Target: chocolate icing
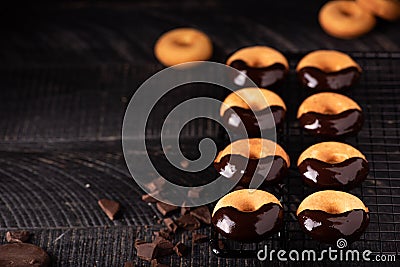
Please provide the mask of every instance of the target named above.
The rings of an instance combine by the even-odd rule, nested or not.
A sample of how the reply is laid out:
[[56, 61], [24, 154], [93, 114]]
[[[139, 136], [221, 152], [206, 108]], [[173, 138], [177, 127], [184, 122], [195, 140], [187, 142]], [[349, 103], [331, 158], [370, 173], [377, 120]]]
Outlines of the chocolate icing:
[[354, 157], [339, 163], [328, 163], [317, 159], [309, 158], [302, 161], [298, 167], [301, 174], [302, 174], [304, 182], [309, 185], [314, 187], [328, 189], [351, 189], [358, 185], [365, 180], [368, 174], [369, 170], [368, 162], [362, 158]]
[[[285, 116], [286, 112], [281, 106], [271, 106], [265, 109], [257, 111], [253, 111], [249, 109], [234, 106], [227, 109], [224, 114], [222, 118], [224, 125], [228, 128], [234, 132], [239, 132], [238, 128], [239, 129], [243, 129], [243, 125], [246, 130], [248, 137], [261, 137], [261, 132], [265, 132], [273, 130], [276, 128], [282, 129]], [[256, 120], [259, 119], [260, 123]]]
[[300, 82], [303, 86], [313, 89], [318, 90], [330, 90], [334, 91], [337, 90], [341, 90], [349, 88], [355, 85], [358, 81], [360, 77], [361, 73], [356, 67], [351, 67], [343, 69], [339, 71], [331, 72], [325, 72], [317, 68], [313, 67], [304, 67], [298, 71], [297, 75]]
[[283, 210], [281, 206], [275, 203], [263, 204], [258, 210], [248, 212], [244, 211], [240, 211], [233, 207], [229, 206], [218, 209], [214, 214], [212, 218], [213, 225], [218, 232], [227, 238], [243, 242], [257, 242], [262, 240], [278, 231], [282, 225], [283, 221]]
[[[275, 63], [269, 66], [265, 67], [254, 67], [248, 66], [246, 62], [242, 60], [235, 60], [229, 64], [230, 66], [240, 71], [245, 71], [245, 74], [259, 87], [263, 88], [267, 88], [274, 85], [278, 85], [282, 83], [286, 76], [288, 71], [284, 65], [280, 63]], [[236, 82], [235, 79], [235, 84], [239, 85], [243, 85]]]
[[299, 120], [302, 127], [311, 134], [316, 135], [327, 137], [334, 137], [352, 135], [357, 133], [361, 130], [364, 120], [363, 115], [361, 111], [357, 109], [350, 109], [345, 111], [338, 114], [325, 114], [314, 112], [309, 112], [302, 114]]
[[318, 210], [304, 210], [298, 214], [298, 221], [303, 230], [314, 239], [326, 243], [335, 243], [339, 238], [343, 238], [350, 242], [356, 241], [366, 229], [369, 223], [369, 214], [362, 209], [355, 209], [353, 210], [338, 214], [333, 214]]
[[[230, 164], [231, 168], [235, 167], [235, 171], [231, 177], [227, 177], [226, 174], [224, 176], [231, 179], [235, 179], [239, 180], [238, 185], [248, 187], [252, 178], [256, 181], [262, 180], [264, 185], [274, 184], [282, 180], [282, 178], [286, 175], [287, 171], [287, 164], [285, 160], [280, 156], [268, 156], [263, 158], [257, 159], [248, 159], [247, 166], [246, 165], [246, 158], [240, 155], [232, 155], [228, 154], [221, 158], [220, 162], [214, 162], [214, 166], [216, 170], [222, 174], [221, 172], [227, 168], [227, 164]], [[267, 174], [265, 168], [270, 165], [271, 167]], [[256, 168], [259, 163], [258, 169]]]

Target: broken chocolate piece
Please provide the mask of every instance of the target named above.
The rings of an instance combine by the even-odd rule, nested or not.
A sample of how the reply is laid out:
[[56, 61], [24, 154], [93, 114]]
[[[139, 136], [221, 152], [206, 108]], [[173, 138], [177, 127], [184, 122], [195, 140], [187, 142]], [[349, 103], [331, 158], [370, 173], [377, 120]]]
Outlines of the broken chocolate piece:
[[140, 243], [135, 246], [137, 251], [137, 256], [142, 259], [147, 261], [151, 261], [152, 259], [156, 258], [157, 248], [157, 244], [153, 243]]
[[208, 236], [203, 234], [196, 233], [192, 233], [192, 242], [195, 243], [200, 243], [208, 241]]
[[143, 201], [149, 203], [155, 203], [159, 201], [153, 197], [152, 196], [148, 194], [144, 194], [144, 196], [143, 194], [141, 198], [142, 200]]
[[175, 233], [178, 228], [178, 227], [175, 223], [171, 218], [165, 218], [164, 221], [164, 223], [171, 232]]
[[153, 242], [155, 245], [156, 243], [156, 258], [167, 256], [173, 254], [173, 246], [172, 242], [160, 236], [157, 236]]
[[190, 215], [194, 216], [195, 217], [202, 222], [206, 224], [211, 224], [211, 214], [207, 206], [200, 206], [200, 207], [193, 209], [195, 210], [190, 211]]
[[174, 247], [173, 249], [178, 256], [181, 257], [187, 255], [188, 251], [188, 250], [187, 246], [182, 243], [183, 242], [178, 242]]
[[104, 212], [110, 219], [110, 220], [114, 220], [115, 216], [118, 212], [120, 208], [120, 204], [117, 202], [112, 200], [106, 199], [100, 199], [98, 202], [98, 204]]
[[201, 225], [199, 221], [193, 216], [189, 214], [185, 214], [187, 215], [183, 215], [176, 220], [177, 225], [181, 228], [185, 229], [186, 230], [194, 230], [200, 228]]
[[50, 258], [48, 254], [41, 248], [37, 246], [31, 244], [25, 243], [13, 243], [0, 246], [0, 266], [31, 266], [44, 267], [50, 265]]
[[157, 202], [157, 208], [160, 212], [161, 214], [165, 216], [166, 215], [178, 209], [178, 208], [179, 207], [175, 206], [162, 202]]
[[7, 242], [12, 243], [23, 243], [27, 241], [30, 237], [30, 232], [25, 230], [17, 230], [15, 231], [8, 231], [6, 234], [6, 238]]

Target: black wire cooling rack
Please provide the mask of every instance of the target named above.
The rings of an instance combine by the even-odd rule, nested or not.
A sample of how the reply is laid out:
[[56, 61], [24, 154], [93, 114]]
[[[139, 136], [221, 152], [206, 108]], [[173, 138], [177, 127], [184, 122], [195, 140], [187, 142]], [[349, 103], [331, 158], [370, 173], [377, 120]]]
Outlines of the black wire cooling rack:
[[[378, 53], [352, 53], [353, 58], [362, 66], [364, 71], [360, 82], [356, 87], [342, 93], [348, 95], [359, 103], [365, 115], [365, 123], [362, 131], [356, 136], [341, 140], [356, 147], [366, 155], [370, 166], [370, 173], [366, 181], [359, 187], [354, 189], [349, 192], [361, 198], [370, 210], [370, 224], [366, 232], [359, 241], [353, 243], [349, 248], [361, 251], [371, 250], [373, 255], [382, 254], [399, 256], [400, 250], [400, 188], [400, 60], [400, 54]], [[211, 243], [215, 254], [224, 257], [255, 257], [257, 251], [267, 245], [268, 249], [314, 249], [321, 251], [328, 246], [312, 240], [300, 230], [295, 214], [298, 206], [303, 198], [315, 191], [304, 185], [296, 166], [297, 159], [301, 152], [312, 144], [322, 141], [308, 135], [301, 130], [295, 116], [298, 105], [313, 92], [300, 88], [297, 84], [293, 71], [289, 76], [289, 80], [286, 86], [277, 91], [284, 99], [288, 107], [289, 114], [284, 132], [278, 136], [278, 141], [286, 150], [291, 158], [291, 165], [290, 172], [279, 190], [275, 189], [275, 194], [283, 202], [285, 210], [285, 225], [279, 233], [266, 241], [256, 244], [245, 244], [229, 241], [214, 232]], [[300, 58], [297, 54], [289, 57], [292, 69]]]

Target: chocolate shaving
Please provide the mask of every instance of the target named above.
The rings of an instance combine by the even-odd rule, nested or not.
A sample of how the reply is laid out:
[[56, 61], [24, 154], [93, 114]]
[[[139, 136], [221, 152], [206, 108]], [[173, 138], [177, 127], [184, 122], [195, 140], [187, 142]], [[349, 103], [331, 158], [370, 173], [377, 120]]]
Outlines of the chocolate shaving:
[[154, 232], [154, 234], [156, 237], [159, 236], [169, 240], [173, 239], [172, 238], [172, 232], [170, 230], [166, 229], [162, 229], [156, 232]]
[[156, 243], [156, 258], [168, 256], [172, 254], [173, 254], [173, 246], [172, 242], [160, 236], [157, 236], [153, 242], [155, 245]]
[[135, 247], [137, 251], [137, 256], [142, 259], [147, 261], [151, 261], [152, 259], [156, 258], [157, 252], [157, 244], [155, 243], [148, 243], [144, 242], [146, 243], [141, 243], [135, 244]]
[[125, 262], [124, 267], [134, 267], [134, 265], [135, 267], [134, 262], [130, 261], [129, 262]]
[[110, 219], [110, 220], [114, 220], [115, 216], [118, 212], [120, 208], [120, 204], [117, 202], [112, 200], [106, 199], [100, 199], [98, 202], [98, 204], [104, 212]]
[[151, 262], [151, 267], [169, 267], [169, 266], [158, 262], [157, 259], [153, 259]]

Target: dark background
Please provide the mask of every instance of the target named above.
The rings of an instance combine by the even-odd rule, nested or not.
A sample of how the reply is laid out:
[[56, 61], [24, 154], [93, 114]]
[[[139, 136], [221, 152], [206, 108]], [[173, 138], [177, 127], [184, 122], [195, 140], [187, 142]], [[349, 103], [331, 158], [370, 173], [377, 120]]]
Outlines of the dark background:
[[[243, 46], [258, 44], [272, 46], [285, 54], [290, 62], [291, 71], [287, 83], [277, 91], [284, 99], [289, 109], [286, 127], [279, 140], [291, 157], [293, 166], [301, 150], [318, 141], [302, 133], [294, 117], [298, 106], [309, 93], [299, 87], [295, 79], [294, 69], [299, 59], [313, 49], [336, 49], [348, 52], [365, 69], [360, 84], [347, 93], [361, 105], [366, 116], [365, 128], [356, 136], [345, 141], [361, 149], [370, 162], [371, 173], [363, 185], [351, 192], [362, 198], [371, 211], [371, 223], [362, 240], [353, 244], [351, 248], [363, 250], [368, 248], [376, 253], [400, 253], [400, 236], [398, 223], [400, 219], [400, 88], [400, 45], [399, 22], [391, 23], [379, 20], [373, 32], [354, 40], [340, 40], [326, 35], [317, 24], [318, 9], [327, 1], [181, 1], [148, 1], [122, 2], [100, 1], [39, 2], [4, 4], [0, 11], [0, 242], [5, 242], [3, 236], [8, 229], [29, 228], [34, 234], [32, 242], [46, 249], [52, 257], [54, 266], [122, 266], [126, 260], [132, 260], [141, 265], [147, 264], [136, 258], [132, 243], [136, 237], [150, 240], [157, 221], [161, 216], [154, 207], [138, 200], [142, 193], [129, 174], [123, 158], [121, 146], [121, 124], [126, 106], [135, 90], [143, 81], [162, 68], [153, 55], [153, 43], [165, 31], [182, 26], [196, 27], [207, 33], [213, 41], [215, 51], [212, 61], [224, 62], [228, 54]], [[303, 185], [294, 167], [284, 183], [285, 226], [280, 236], [275, 236], [266, 242], [270, 248], [325, 248], [302, 233], [294, 217], [297, 205], [311, 190]], [[180, 259], [175, 256], [163, 260], [166, 264], [189, 266], [236, 266], [260, 264], [257, 260], [217, 259], [206, 243], [191, 247], [191, 256]], [[103, 197], [114, 199], [122, 203], [123, 211], [118, 220], [110, 221], [97, 206], [97, 200]], [[190, 141], [204, 135], [204, 124], [195, 123], [192, 128], [183, 132], [184, 150], [196, 153], [196, 142]], [[191, 246], [190, 233], [183, 233], [176, 238]], [[156, 139], [159, 133], [158, 129], [150, 129], [148, 137]], [[210, 133], [216, 138], [221, 137], [218, 128], [213, 128]], [[148, 153], [157, 156], [160, 148], [155, 147]], [[200, 232], [210, 234], [209, 228], [203, 228]]]

